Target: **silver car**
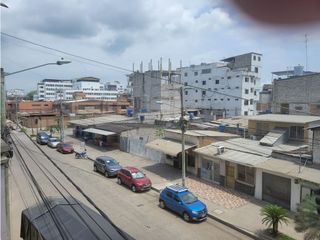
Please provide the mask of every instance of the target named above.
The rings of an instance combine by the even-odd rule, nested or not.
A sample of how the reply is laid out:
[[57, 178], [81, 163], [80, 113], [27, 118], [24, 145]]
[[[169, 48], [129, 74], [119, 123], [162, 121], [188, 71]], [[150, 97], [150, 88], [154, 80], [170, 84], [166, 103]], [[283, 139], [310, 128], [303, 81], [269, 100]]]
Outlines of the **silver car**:
[[60, 142], [58, 138], [49, 138], [48, 141], [47, 145], [52, 148], [56, 148], [57, 146]]

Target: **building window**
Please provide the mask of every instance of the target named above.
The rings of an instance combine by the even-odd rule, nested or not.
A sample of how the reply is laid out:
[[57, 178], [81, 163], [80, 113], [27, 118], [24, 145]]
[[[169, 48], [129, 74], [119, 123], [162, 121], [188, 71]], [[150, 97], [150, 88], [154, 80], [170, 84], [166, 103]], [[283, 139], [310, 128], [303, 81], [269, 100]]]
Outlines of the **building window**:
[[216, 97], [214, 100], [215, 101], [217, 101]]
[[215, 80], [215, 84], [219, 84], [219, 80]]
[[303, 140], [304, 138], [304, 130], [302, 126], [294, 126], [290, 127], [290, 132], [289, 134], [290, 138], [298, 140]]
[[202, 85], [206, 85], [206, 81], [204, 81], [206, 80], [202, 81]]
[[248, 111], [244, 111], [244, 115], [247, 116], [248, 115]]
[[253, 105], [253, 99], [250, 99], [250, 105]]
[[239, 86], [238, 86], [236, 87], [235, 88], [235, 89], [239, 89]]
[[249, 90], [247, 89], [245, 89], [245, 94], [248, 94], [249, 92]]
[[197, 103], [198, 101], [196, 98], [195, 102]]
[[219, 100], [223, 101], [225, 99], [222, 98]]
[[254, 89], [252, 88], [250, 88], [250, 92], [253, 93]]
[[258, 57], [258, 61], [261, 61], [261, 57], [259, 55]]
[[186, 78], [188, 76], [187, 72], [185, 72], [184, 75]]
[[210, 68], [208, 69], [203, 69], [201, 70], [201, 74], [206, 74], [211, 73], [211, 69]]
[[231, 79], [231, 76], [228, 76], [227, 79]]
[[238, 101], [240, 99], [236, 98], [235, 101]]
[[211, 98], [208, 98], [210, 99], [206, 99], [209, 101], [211, 101]]
[[196, 94], [198, 91], [199, 90], [195, 90]]
[[254, 185], [254, 168], [241, 165], [238, 164], [237, 167], [237, 180], [250, 184]]
[[188, 86], [188, 83], [186, 82], [184, 82], [184, 86]]
[[248, 100], [244, 100], [244, 105], [248, 105], [249, 101]]
[[204, 91], [206, 90], [202, 91], [202, 96], [205, 96], [206, 95], [206, 91]]
[[185, 95], [188, 95], [188, 91], [185, 91]]
[[198, 83], [198, 80], [195, 80], [195, 83]]
[[194, 76], [197, 76], [198, 74], [198, 72], [194, 72]]
[[257, 92], [255, 90], [254, 93], [255, 97], [257, 94]]
[[227, 101], [230, 101], [230, 98], [227, 98]]
[[254, 54], [253, 59], [254, 60], [256, 60], [256, 56]]
[[241, 75], [236, 75], [237, 78], [241, 77], [239, 76]]
[[258, 73], [258, 67], [255, 67], [255, 73]]
[[211, 78], [207, 79], [210, 80], [211, 80]]
[[247, 77], [245, 77], [245, 82], [249, 82], [249, 78]]

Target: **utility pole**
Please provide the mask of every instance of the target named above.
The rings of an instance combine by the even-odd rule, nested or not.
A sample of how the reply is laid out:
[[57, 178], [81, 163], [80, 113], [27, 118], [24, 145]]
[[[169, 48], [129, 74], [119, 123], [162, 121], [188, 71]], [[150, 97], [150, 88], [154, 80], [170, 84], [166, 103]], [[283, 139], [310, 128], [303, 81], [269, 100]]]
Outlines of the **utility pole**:
[[63, 142], [64, 140], [64, 118], [62, 108], [62, 87], [59, 93], [60, 97], [60, 141]]
[[5, 75], [4, 70], [5, 69], [1, 68], [1, 135], [3, 136], [5, 128], [6, 115], [5, 104], [6, 97], [5, 96]]
[[181, 116], [180, 120], [181, 134], [182, 152], [182, 186], [185, 186], [186, 170], [185, 152], [185, 133], [186, 129], [185, 128], [184, 113], [184, 109], [183, 96], [184, 92], [183, 86], [180, 87], [180, 91], [181, 109]]

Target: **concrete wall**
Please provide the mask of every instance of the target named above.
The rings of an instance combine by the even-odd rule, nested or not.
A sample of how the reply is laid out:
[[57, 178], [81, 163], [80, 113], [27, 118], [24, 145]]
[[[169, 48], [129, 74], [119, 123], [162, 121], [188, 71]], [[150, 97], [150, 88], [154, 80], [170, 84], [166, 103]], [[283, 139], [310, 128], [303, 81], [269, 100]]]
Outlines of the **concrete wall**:
[[260, 169], [256, 169], [255, 176], [255, 195], [254, 193], [255, 198], [260, 199], [258, 200], [262, 200], [262, 170]]
[[[309, 113], [316, 114], [310, 111], [320, 112], [320, 74], [313, 74], [311, 75], [299, 76], [281, 80], [274, 80], [273, 87], [273, 99], [272, 108], [274, 113], [281, 113], [281, 104], [289, 104], [289, 114], [301, 114], [305, 115]], [[310, 108], [311, 104], [314, 107]]]
[[296, 212], [297, 210], [297, 204], [301, 203], [300, 202], [301, 186], [299, 183], [295, 183], [295, 179], [291, 178], [291, 199], [290, 210]]
[[316, 129], [314, 129], [313, 134], [313, 162], [319, 164], [320, 164], [320, 128]]

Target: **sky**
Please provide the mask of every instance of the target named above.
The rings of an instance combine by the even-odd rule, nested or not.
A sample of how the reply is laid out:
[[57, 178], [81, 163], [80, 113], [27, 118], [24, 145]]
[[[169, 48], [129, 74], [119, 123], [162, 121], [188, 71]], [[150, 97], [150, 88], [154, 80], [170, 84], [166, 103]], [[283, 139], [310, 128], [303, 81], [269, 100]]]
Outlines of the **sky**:
[[[129, 72], [112, 68], [108, 64], [131, 70], [134, 64], [137, 70], [142, 60], [144, 67], [147, 71], [148, 63], [152, 58], [154, 70], [158, 66], [157, 62], [162, 56], [163, 62], [163, 68], [167, 68], [169, 57], [174, 68], [180, 67], [180, 59], [183, 66], [205, 62], [216, 62], [224, 58], [250, 52], [255, 52], [263, 54], [262, 63], [262, 83], [269, 83], [271, 79], [271, 72], [276, 71], [290, 69], [299, 64], [306, 66], [306, 54], [305, 33], [308, 37], [308, 70], [315, 71], [320, 71], [320, 23], [315, 23], [310, 25], [296, 26], [272, 26], [258, 23], [247, 17], [240, 11], [226, 1], [218, 0], [111, 0], [102, 0], [98, 1], [80, 0], [55, 1], [51, 0], [21, 0], [9, 1], [1, 0], [10, 8], [1, 8], [1, 32], [55, 49], [83, 57], [79, 58], [39, 47], [1, 34], [1, 65], [8, 73], [50, 62], [55, 62], [60, 59], [71, 60], [70, 64], [60, 66], [52, 65], [32, 70], [6, 77], [6, 89], [20, 88], [27, 92], [36, 89], [36, 84], [44, 78], [71, 79], [87, 76], [99, 77], [103, 82], [114, 81], [127, 82], [126, 76]], [[82, 58], [91, 59], [97, 62], [87, 61]], [[102, 61], [105, 65], [96, 63]]]

